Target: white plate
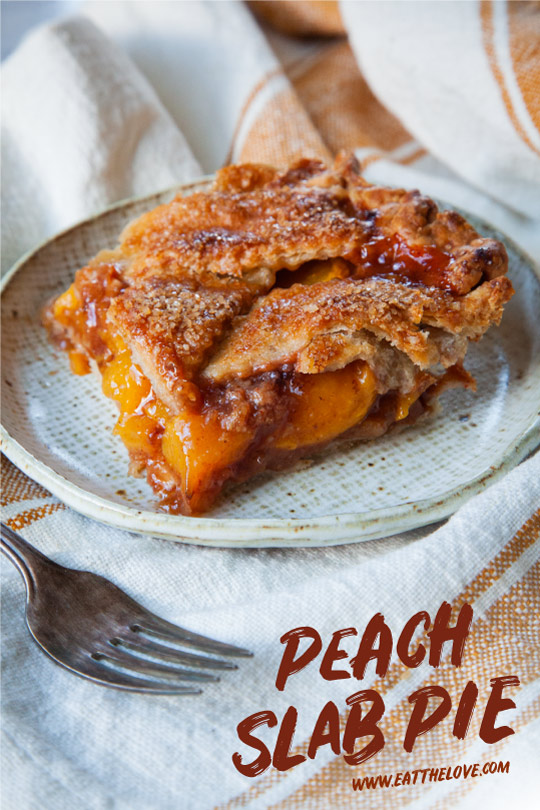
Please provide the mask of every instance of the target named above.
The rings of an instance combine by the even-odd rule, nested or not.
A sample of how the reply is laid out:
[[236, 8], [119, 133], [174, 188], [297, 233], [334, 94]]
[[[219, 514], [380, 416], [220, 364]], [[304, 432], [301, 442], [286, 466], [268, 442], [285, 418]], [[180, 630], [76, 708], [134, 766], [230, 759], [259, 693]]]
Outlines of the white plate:
[[[122, 203], [54, 238], [22, 260], [12, 270], [2, 285], [3, 346], [2, 351], [2, 440], [4, 453], [21, 469], [77, 511], [113, 526], [181, 541], [220, 546], [318, 546], [372, 539], [442, 519], [525, 457], [540, 442], [540, 363], [540, 282], [528, 259], [507, 240], [511, 279], [517, 292], [506, 308], [501, 327], [491, 329], [479, 344], [470, 345], [466, 365], [478, 381], [478, 395], [458, 389], [443, 395], [441, 415], [398, 434], [390, 434], [373, 442], [332, 452], [316, 462], [285, 473], [268, 474], [230, 491], [206, 519], [167, 515], [158, 510], [156, 499], [145, 481], [127, 477], [128, 456], [121, 442], [110, 433], [116, 418], [116, 407], [102, 395], [98, 379], [93, 376], [78, 378], [70, 374], [66, 356], [52, 348], [40, 323], [40, 310], [46, 301], [70, 285], [75, 271], [103, 247], [113, 247], [125, 223], [174, 195], [170, 191]], [[468, 216], [483, 235], [500, 237], [500, 233]], [[186, 194], [206, 186], [206, 179], [180, 189]]]

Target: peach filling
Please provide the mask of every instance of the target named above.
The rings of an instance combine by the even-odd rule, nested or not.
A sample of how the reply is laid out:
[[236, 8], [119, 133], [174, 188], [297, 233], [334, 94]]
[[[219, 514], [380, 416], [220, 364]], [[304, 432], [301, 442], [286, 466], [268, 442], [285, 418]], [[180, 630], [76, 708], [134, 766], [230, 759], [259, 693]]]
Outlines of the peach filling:
[[282, 431], [273, 441], [274, 447], [287, 450], [294, 450], [300, 447], [325, 443], [348, 430], [364, 418], [373, 404], [377, 395], [375, 377], [368, 365], [360, 361], [349, 365], [339, 370], [313, 375], [297, 374], [288, 422]]
[[[136, 466], [143, 468], [148, 460], [163, 458], [177, 477], [190, 512], [200, 512], [207, 508], [221, 485], [229, 476], [228, 471], [245, 457], [254, 439], [254, 429], [236, 430], [222, 427], [219, 411], [188, 406], [175, 415], [157, 398], [149, 381], [132, 360], [130, 352], [116, 336], [116, 355], [101, 366], [103, 393], [118, 404], [120, 412], [114, 431], [122, 440]], [[365, 363], [355, 362], [339, 370], [316, 375], [296, 375], [288, 395], [290, 402], [289, 417], [284, 427], [264, 441], [267, 447], [272, 451], [294, 451], [327, 443], [363, 420], [377, 397], [374, 374]], [[159, 467], [152, 467], [154, 486], [158, 485]], [[163, 480], [161, 496], [170, 490], [169, 481]]]
[[251, 431], [235, 430], [224, 430], [221, 426], [218, 413], [212, 411], [198, 413], [186, 411], [171, 420], [164, 433], [162, 444], [162, 452], [169, 465], [181, 479], [184, 493], [193, 511], [201, 511], [206, 500], [204, 496], [226, 477], [227, 469], [242, 458], [252, 441], [253, 435]]
[[170, 416], [168, 409], [155, 395], [150, 382], [132, 361], [130, 351], [124, 348], [102, 368], [102, 388], [105, 395], [116, 401], [120, 409], [120, 416], [116, 424], [114, 431], [122, 440], [129, 451], [134, 453], [141, 452], [147, 455], [153, 455], [159, 447], [160, 440]]
[[[96, 339], [105, 351], [96, 357], [101, 374], [103, 393], [118, 404], [120, 414], [114, 430], [130, 453], [133, 473], [146, 469], [150, 483], [161, 497], [165, 509], [190, 513], [202, 512], [208, 508], [227, 479], [242, 477], [244, 460], [256, 456], [273, 460], [293, 453], [298, 458], [302, 450], [324, 445], [364, 420], [377, 399], [376, 377], [364, 361], [355, 361], [341, 369], [318, 374], [295, 374], [286, 381], [284, 395], [288, 401], [288, 415], [284, 425], [275, 426], [274, 432], [261, 438], [255, 413], [253, 423], [243, 429], [224, 428], [219, 407], [204, 407], [204, 392], [174, 413], [156, 395], [149, 380], [133, 361], [130, 351], [120, 336], [112, 330], [103, 316], [94, 326]], [[75, 334], [85, 334], [84, 326], [88, 327], [88, 309], [83, 307], [76, 290], [71, 287], [55, 302], [53, 315], [61, 325], [74, 327]], [[88, 355], [93, 356], [91, 347], [68, 347], [73, 372], [84, 375], [90, 370]], [[419, 384], [409, 393], [397, 395], [396, 420], [406, 419], [409, 409], [425, 388]], [[339, 262], [327, 263], [312, 263], [304, 281], [312, 283], [328, 272], [337, 276], [342, 270]], [[170, 495], [177, 488], [182, 495]]]

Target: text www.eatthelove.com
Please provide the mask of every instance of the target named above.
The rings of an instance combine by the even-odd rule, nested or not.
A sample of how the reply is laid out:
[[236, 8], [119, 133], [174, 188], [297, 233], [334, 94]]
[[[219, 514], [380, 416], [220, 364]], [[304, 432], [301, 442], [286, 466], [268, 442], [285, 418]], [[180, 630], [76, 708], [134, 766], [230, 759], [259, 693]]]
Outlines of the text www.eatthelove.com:
[[446, 781], [454, 779], [463, 779], [472, 778], [484, 775], [500, 773], [509, 774], [510, 762], [496, 762], [492, 761], [484, 764], [458, 765], [454, 766], [419, 769], [408, 771], [357, 778], [352, 780], [352, 789], [356, 791], [367, 789], [387, 788]]

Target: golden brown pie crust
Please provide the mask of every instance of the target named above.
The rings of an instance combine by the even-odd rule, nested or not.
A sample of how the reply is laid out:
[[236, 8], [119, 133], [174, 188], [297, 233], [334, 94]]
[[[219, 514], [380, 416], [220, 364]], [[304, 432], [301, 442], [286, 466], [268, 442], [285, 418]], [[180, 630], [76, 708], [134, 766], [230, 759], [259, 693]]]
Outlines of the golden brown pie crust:
[[46, 309], [45, 322], [55, 343], [69, 351], [73, 371], [84, 374], [94, 365], [102, 374], [104, 392], [118, 402], [121, 414], [116, 429], [129, 450], [133, 474], [146, 474], [164, 509], [191, 515], [209, 509], [227, 482], [244, 480], [267, 468], [278, 469], [317, 452], [336, 438], [375, 438], [392, 426], [409, 424], [431, 409], [442, 390], [452, 385], [475, 386], [462, 366], [469, 340], [478, 340], [491, 324], [497, 324], [513, 291], [507, 277], [507, 253], [501, 242], [482, 238], [458, 213], [439, 210], [433, 201], [417, 192], [373, 186], [361, 178], [356, 160], [341, 156], [331, 170], [314, 160], [301, 161], [285, 171], [258, 165], [229, 166], [218, 172], [210, 190], [175, 199], [143, 215], [125, 229], [117, 249], [103, 251], [77, 273], [73, 285]]

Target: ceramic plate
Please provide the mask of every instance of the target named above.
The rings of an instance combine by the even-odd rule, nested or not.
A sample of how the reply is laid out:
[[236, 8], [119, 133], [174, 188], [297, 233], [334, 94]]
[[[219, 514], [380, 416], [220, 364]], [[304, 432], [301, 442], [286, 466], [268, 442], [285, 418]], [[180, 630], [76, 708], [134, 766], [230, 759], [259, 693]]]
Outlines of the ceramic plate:
[[[509, 275], [516, 289], [499, 328], [492, 328], [480, 343], [470, 345], [466, 365], [478, 381], [478, 395], [458, 389], [442, 396], [443, 409], [437, 417], [398, 434], [390, 434], [375, 442], [342, 448], [284, 474], [268, 474], [231, 490], [206, 518], [190, 518], [162, 514], [147, 483], [127, 476], [127, 452], [111, 430], [116, 420], [116, 406], [102, 396], [99, 380], [94, 375], [78, 378], [70, 374], [66, 356], [52, 348], [40, 323], [40, 310], [46, 301], [70, 285], [75, 271], [103, 247], [113, 247], [125, 223], [172, 196], [179, 189], [121, 203], [54, 238], [18, 263], [4, 280], [2, 296], [2, 443], [4, 452], [20, 468], [71, 507], [88, 516], [120, 528], [181, 541], [220, 546], [318, 546], [372, 539], [440, 520], [523, 459], [540, 442], [540, 363], [540, 280], [528, 259], [506, 239], [510, 261]], [[468, 216], [483, 235], [501, 237], [491, 227]], [[206, 186], [208, 178], [180, 189], [185, 195]]]

